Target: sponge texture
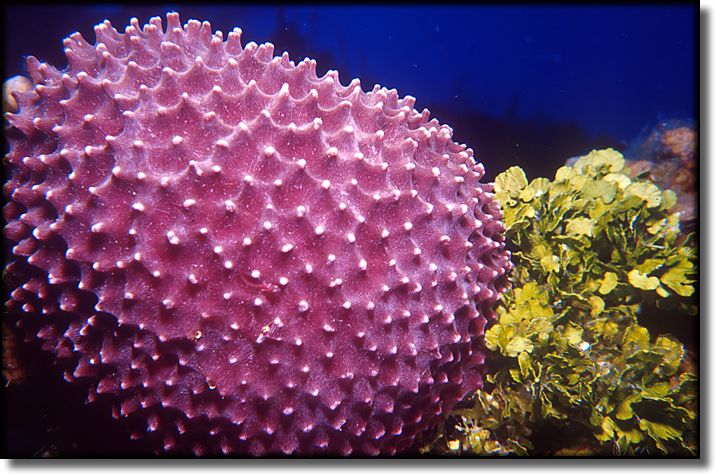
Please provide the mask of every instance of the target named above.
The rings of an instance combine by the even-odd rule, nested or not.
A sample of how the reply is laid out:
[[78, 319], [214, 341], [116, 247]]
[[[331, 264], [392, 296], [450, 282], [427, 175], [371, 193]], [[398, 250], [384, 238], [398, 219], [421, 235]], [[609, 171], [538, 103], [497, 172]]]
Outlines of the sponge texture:
[[165, 449], [210, 454], [386, 455], [401, 451], [467, 393], [480, 386], [484, 360], [483, 329], [505, 284], [510, 258], [504, 246], [498, 206], [471, 149], [453, 142], [451, 129], [413, 108], [415, 100], [377, 86], [365, 94], [356, 80], [343, 87], [334, 71], [318, 78], [313, 60], [293, 64], [286, 53], [274, 57], [272, 44], [241, 46], [241, 30], [212, 34], [209, 23], [192, 20], [182, 27], [178, 14], [171, 13], [164, 30], [158, 17], [141, 27], [136, 19], [120, 34], [107, 21], [97, 26], [94, 46], [75, 33], [64, 41], [69, 67], [62, 72], [30, 56], [28, 66], [34, 88], [14, 95], [20, 110], [9, 115], [5, 219], [9, 261], [6, 271], [10, 321], [44, 342], [44, 348], [77, 364], [66, 380], [87, 377], [94, 382], [89, 398], [105, 393], [116, 404], [115, 415], [141, 421], [135, 436], [157, 436]]

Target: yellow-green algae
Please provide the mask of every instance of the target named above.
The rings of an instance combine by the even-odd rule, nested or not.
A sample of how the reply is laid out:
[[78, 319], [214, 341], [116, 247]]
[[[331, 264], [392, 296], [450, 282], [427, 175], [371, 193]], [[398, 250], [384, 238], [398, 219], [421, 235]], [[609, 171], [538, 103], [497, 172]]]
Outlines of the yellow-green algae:
[[[669, 335], [652, 336], [637, 320], [642, 308], [683, 318], [682, 324], [691, 325], [696, 314], [694, 235], [682, 236], [677, 213], [671, 211], [676, 202], [676, 195], [649, 182], [626, 176], [623, 155], [612, 149], [595, 151], [558, 170], [553, 181], [541, 177], [529, 182], [523, 170], [513, 166], [495, 179], [495, 194], [503, 208], [507, 239], [513, 251], [512, 287], [497, 307], [498, 321], [486, 330], [485, 345], [493, 352], [484, 386], [438, 428], [424, 449], [432, 453], [493, 455], [696, 455], [697, 446], [697, 379], [685, 361], [685, 347]], [[543, 453], [538, 446], [551, 433], [558, 445]]]

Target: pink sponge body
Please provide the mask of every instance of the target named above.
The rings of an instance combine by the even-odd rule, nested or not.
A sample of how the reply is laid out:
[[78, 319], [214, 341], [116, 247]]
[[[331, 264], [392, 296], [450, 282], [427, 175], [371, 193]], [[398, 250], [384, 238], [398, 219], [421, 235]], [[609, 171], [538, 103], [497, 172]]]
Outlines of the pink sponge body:
[[35, 89], [15, 94], [20, 111], [7, 115], [10, 150], [5, 162], [9, 178], [4, 187], [7, 249], [8, 317], [59, 358], [76, 362], [65, 378], [93, 380], [90, 401], [102, 394], [115, 405], [114, 415], [141, 421], [135, 435], [153, 437], [168, 451], [202, 454], [391, 455], [409, 447], [416, 437], [480, 384], [484, 361], [483, 332], [510, 268], [498, 206], [471, 149], [452, 141], [452, 129], [412, 109], [416, 100], [379, 87], [363, 93], [358, 79], [343, 87], [334, 71], [317, 78], [313, 59], [294, 64], [286, 54], [274, 57], [272, 44], [241, 46], [241, 30], [212, 34], [209, 23], [192, 20], [182, 27], [177, 13], [170, 13], [165, 32], [158, 17], [141, 27], [136, 19], [120, 34], [107, 21], [95, 27], [97, 44], [89, 44], [77, 33], [64, 40], [69, 67], [63, 72], [30, 56], [27, 64]]

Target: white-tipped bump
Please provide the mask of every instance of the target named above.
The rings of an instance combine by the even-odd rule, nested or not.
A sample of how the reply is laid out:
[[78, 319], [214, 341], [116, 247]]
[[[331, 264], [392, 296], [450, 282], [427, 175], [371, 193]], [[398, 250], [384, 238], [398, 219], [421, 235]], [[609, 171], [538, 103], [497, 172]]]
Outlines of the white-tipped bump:
[[168, 240], [172, 245], [176, 245], [179, 243], [179, 239], [175, 232], [171, 230], [166, 233], [166, 236]]

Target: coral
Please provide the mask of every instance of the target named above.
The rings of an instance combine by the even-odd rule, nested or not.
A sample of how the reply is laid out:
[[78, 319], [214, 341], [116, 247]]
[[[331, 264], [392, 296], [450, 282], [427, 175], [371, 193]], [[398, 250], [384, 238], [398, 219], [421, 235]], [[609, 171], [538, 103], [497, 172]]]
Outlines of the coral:
[[[697, 130], [693, 124], [685, 120], [667, 120], [659, 122], [653, 129], [648, 129], [631, 143], [624, 152], [625, 162], [623, 173], [629, 177], [651, 181], [662, 189], [674, 191], [678, 199], [671, 211], [679, 213], [681, 229], [686, 233], [696, 229], [698, 208], [697, 203], [697, 161], [698, 157], [697, 150], [698, 139]], [[572, 166], [580, 157], [568, 159], [565, 165]]]
[[681, 221], [684, 227], [695, 228], [697, 213], [697, 147], [698, 139], [696, 127], [686, 121], [678, 120], [662, 121], [649, 132], [646, 137], [635, 140], [625, 153], [627, 174], [631, 177], [638, 177], [650, 180], [662, 188], [674, 191], [678, 197], [678, 201], [673, 211], [681, 213]]
[[690, 168], [694, 167], [695, 150], [697, 142], [697, 133], [693, 128], [682, 126], [664, 131], [662, 141], [664, 146], [668, 148], [673, 156], [677, 157], [682, 161]]
[[6, 270], [9, 319], [59, 358], [74, 364], [65, 379], [93, 381], [88, 400], [111, 400], [116, 418], [129, 418], [136, 437], [147, 437], [173, 452], [274, 454], [389, 455], [407, 448], [415, 437], [481, 384], [484, 358], [483, 329], [505, 284], [510, 259], [503, 242], [501, 213], [472, 150], [451, 140], [451, 129], [413, 108], [416, 100], [379, 87], [363, 93], [358, 79], [342, 87], [335, 71], [317, 78], [315, 61], [307, 59], [295, 66], [286, 53], [274, 58], [272, 44], [240, 46], [241, 30], [212, 34], [209, 23], [191, 20], [182, 28], [177, 14], [170, 13], [165, 32], [158, 17], [142, 28], [135, 18], [122, 35], [106, 21], [97, 26], [94, 46], [75, 33], [64, 41], [69, 67], [63, 72], [30, 56], [27, 63], [34, 89], [13, 94], [20, 111], [6, 115], [9, 121], [5, 218], [9, 260]]
[[443, 428], [443, 438], [432, 442], [446, 451], [492, 454], [620, 455], [657, 454], [695, 455], [697, 447], [697, 382], [683, 344], [669, 334], [654, 335], [640, 322], [646, 311], [654, 312], [657, 319], [679, 318], [672, 327], [692, 327], [697, 306], [694, 299], [695, 255], [693, 247], [676, 243], [680, 231], [674, 193], [648, 181], [628, 178], [623, 155], [611, 149], [596, 151], [557, 171], [554, 182], [541, 177], [529, 182], [521, 168], [510, 168], [495, 179], [495, 194], [503, 206], [508, 242], [513, 245], [513, 289], [507, 292], [497, 308], [498, 322], [486, 330], [486, 345], [493, 351], [486, 386], [472, 397]]
[[639, 161], [643, 160], [655, 163], [660, 163], [672, 160], [680, 161], [684, 168], [692, 169], [696, 167], [697, 149], [697, 130], [691, 120], [664, 120], [656, 124], [652, 129], [648, 129], [631, 143], [624, 154], [628, 160]]
[[2, 347], [3, 369], [3, 377], [7, 385], [23, 382], [26, 378], [27, 374], [18, 353], [21, 342], [19, 340], [18, 331], [3, 320], [2, 323]]

